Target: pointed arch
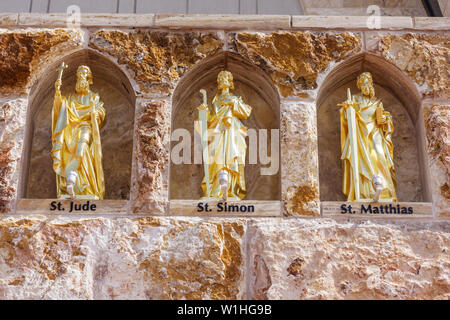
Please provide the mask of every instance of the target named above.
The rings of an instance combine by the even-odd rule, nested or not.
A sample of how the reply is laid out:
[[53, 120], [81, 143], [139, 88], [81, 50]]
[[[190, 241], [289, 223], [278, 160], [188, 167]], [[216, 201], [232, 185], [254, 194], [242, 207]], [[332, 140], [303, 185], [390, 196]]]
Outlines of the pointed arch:
[[279, 120], [279, 113], [280, 97], [277, 90], [269, 76], [261, 69], [253, 64], [248, 60], [238, 54], [224, 51], [214, 56], [207, 58], [196, 65], [182, 76], [175, 90], [172, 101], [172, 120], [185, 99], [192, 91], [193, 87], [200, 87], [212, 82], [216, 84], [217, 78], [217, 74], [221, 71], [226, 69], [233, 74], [234, 81], [242, 82], [250, 87], [269, 104]]
[[415, 125], [419, 115], [421, 103], [421, 97], [414, 82], [402, 71], [396, 66], [379, 56], [367, 53], [361, 53], [343, 61], [334, 67], [326, 76], [320, 85], [317, 101], [317, 106], [320, 106], [326, 96], [337, 88], [357, 78], [360, 73], [368, 71], [372, 73], [375, 82], [379, 85], [391, 91], [402, 103]]

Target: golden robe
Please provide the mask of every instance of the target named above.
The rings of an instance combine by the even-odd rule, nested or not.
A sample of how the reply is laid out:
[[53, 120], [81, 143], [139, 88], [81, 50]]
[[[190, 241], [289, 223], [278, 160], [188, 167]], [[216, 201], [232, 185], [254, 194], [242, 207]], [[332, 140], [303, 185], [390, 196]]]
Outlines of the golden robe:
[[[66, 174], [68, 170], [76, 171], [78, 175], [74, 188], [75, 195], [88, 195], [103, 199], [105, 192], [104, 174], [103, 173], [101, 143], [99, 130], [105, 125], [105, 110], [98, 94], [90, 92], [88, 97], [81, 98], [81, 95], [73, 94], [67, 97], [62, 97], [59, 89], [56, 92], [52, 114], [52, 150], [53, 168], [56, 174], [57, 194], [58, 198], [69, 195], [66, 189]], [[93, 114], [93, 110], [98, 113], [98, 124]], [[78, 167], [74, 165], [73, 159], [79, 159]], [[77, 156], [77, 150], [81, 153], [81, 157]], [[83, 147], [83, 151], [78, 149]], [[85, 141], [88, 143], [81, 143]]]
[[214, 98], [212, 103], [214, 111], [213, 115], [208, 112], [208, 135], [212, 135], [208, 138], [209, 171], [211, 194], [207, 194], [205, 177], [203, 178], [202, 185], [203, 193], [205, 197], [218, 198], [222, 198], [222, 190], [219, 183], [218, 175], [219, 171], [223, 169], [227, 171], [229, 175], [228, 199], [233, 200], [244, 199], [246, 192], [244, 169], [247, 145], [245, 139], [247, 135], [247, 129], [238, 119], [245, 120], [250, 116], [252, 108], [243, 102], [241, 97], [231, 96], [233, 95], [223, 96], [217, 94]]
[[[397, 201], [395, 189], [396, 186], [393, 153], [392, 135], [394, 128], [391, 115], [387, 112], [383, 112], [381, 100], [360, 95], [353, 95], [355, 101], [361, 103], [355, 109], [356, 135], [358, 155], [358, 159], [360, 199], [372, 199], [376, 191], [372, 183], [372, 177], [377, 174], [383, 177], [384, 183], [380, 199], [390, 199], [393, 201]], [[351, 160], [350, 141], [348, 133], [348, 123], [347, 119], [346, 108], [342, 107], [340, 110], [341, 130], [341, 146], [343, 165], [343, 193], [348, 196], [348, 201], [355, 201], [354, 182]], [[386, 120], [384, 124], [378, 124], [376, 119], [382, 115], [386, 116]]]

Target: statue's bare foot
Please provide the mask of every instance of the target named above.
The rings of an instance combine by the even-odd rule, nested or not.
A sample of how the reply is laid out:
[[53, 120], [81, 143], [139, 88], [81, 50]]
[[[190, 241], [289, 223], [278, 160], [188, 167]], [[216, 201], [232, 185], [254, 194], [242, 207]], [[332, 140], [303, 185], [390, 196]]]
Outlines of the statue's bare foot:
[[222, 188], [223, 196], [223, 200], [226, 201], [227, 201], [227, 196], [228, 190], [227, 185], [223, 185]]
[[71, 198], [74, 199], [75, 197], [74, 189], [72, 184], [68, 185], [67, 186], [67, 190]]
[[222, 189], [223, 199], [225, 202], [227, 199], [228, 188], [229, 176], [227, 170], [223, 169], [218, 172], [219, 183]]
[[67, 191], [68, 193], [72, 199], [75, 198], [74, 185], [76, 182], [77, 177], [77, 173], [73, 171], [71, 171], [67, 176], [66, 180], [67, 186]]

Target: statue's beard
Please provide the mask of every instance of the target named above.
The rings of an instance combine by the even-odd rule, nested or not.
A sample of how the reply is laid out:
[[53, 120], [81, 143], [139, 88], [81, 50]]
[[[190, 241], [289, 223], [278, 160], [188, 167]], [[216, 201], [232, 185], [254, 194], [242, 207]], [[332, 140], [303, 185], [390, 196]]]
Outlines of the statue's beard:
[[89, 89], [89, 81], [87, 80], [81, 79], [77, 81], [76, 86], [76, 92], [81, 93], [87, 93]]
[[372, 87], [363, 87], [362, 90], [363, 94], [370, 97], [371, 99], [374, 95], [374, 88]]
[[229, 83], [220, 82], [218, 85], [218, 89], [222, 90], [225, 89], [232, 89], [232, 85]]

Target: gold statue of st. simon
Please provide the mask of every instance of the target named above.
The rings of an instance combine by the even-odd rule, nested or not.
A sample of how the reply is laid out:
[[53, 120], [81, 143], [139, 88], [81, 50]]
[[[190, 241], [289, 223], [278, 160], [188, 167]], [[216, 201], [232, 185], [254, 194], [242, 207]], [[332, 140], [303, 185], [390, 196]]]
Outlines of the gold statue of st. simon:
[[89, 87], [93, 82], [92, 72], [88, 66], [79, 66], [77, 70], [77, 79], [75, 92], [66, 97], [61, 95], [62, 73], [67, 66], [64, 61], [58, 69], [58, 77], [55, 83], [55, 94], [52, 115], [52, 150], [53, 168], [56, 174], [57, 198], [103, 199], [105, 194], [105, 187], [102, 163], [102, 153], [100, 137], [100, 130], [105, 123], [105, 110], [98, 94], [90, 91]]
[[247, 128], [242, 124], [240, 120], [246, 120], [250, 115], [252, 108], [248, 105], [244, 103], [241, 97], [236, 97], [230, 93], [230, 89], [234, 89], [232, 74], [228, 71], [221, 71], [218, 76], [217, 81], [219, 90], [212, 101], [212, 108], [208, 107], [205, 89], [200, 90], [203, 96], [203, 103], [198, 107], [199, 113], [199, 120], [197, 130], [200, 134], [202, 139], [204, 174], [202, 185], [204, 199], [242, 200], [246, 194], [244, 172], [246, 152], [247, 147], [245, 139], [247, 134]]
[[357, 78], [357, 86], [362, 92], [352, 96], [349, 88], [347, 94], [347, 100], [340, 105], [341, 137], [341, 146], [343, 166], [343, 192], [347, 197], [347, 201], [393, 201], [397, 201], [395, 173], [393, 157], [393, 151], [392, 134], [394, 129], [391, 114], [383, 109], [382, 103], [375, 95], [372, 77], [369, 72], [364, 72]]

